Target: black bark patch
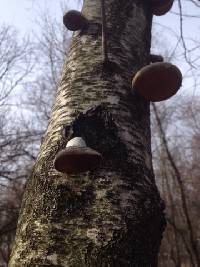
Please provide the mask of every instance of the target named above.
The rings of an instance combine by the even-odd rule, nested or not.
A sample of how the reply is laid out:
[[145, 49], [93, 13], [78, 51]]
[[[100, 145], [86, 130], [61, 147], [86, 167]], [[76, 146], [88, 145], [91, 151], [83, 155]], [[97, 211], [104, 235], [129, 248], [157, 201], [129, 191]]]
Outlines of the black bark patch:
[[101, 104], [101, 105], [89, 110], [85, 113], [79, 114], [75, 120], [71, 125], [73, 134], [68, 138], [70, 139], [77, 136], [81, 136], [85, 140], [87, 145], [101, 153], [104, 161], [103, 164], [108, 165], [112, 165], [116, 168], [118, 165], [118, 168], [123, 166], [127, 160], [127, 150], [125, 146], [120, 139], [118, 135], [118, 128], [115, 123], [112, 115], [108, 108], [105, 104]]
[[89, 21], [89, 24], [87, 28], [82, 30], [81, 32], [80, 30], [80, 36], [85, 35], [91, 35], [93, 37], [99, 37], [97, 36], [101, 35], [102, 29], [102, 25], [100, 23], [92, 22], [94, 21]]
[[121, 68], [120, 67], [117, 63], [116, 63], [112, 61], [109, 60], [102, 62], [102, 78], [106, 80], [106, 79], [111, 78], [109, 77], [115, 74], [121, 74], [122, 72]]

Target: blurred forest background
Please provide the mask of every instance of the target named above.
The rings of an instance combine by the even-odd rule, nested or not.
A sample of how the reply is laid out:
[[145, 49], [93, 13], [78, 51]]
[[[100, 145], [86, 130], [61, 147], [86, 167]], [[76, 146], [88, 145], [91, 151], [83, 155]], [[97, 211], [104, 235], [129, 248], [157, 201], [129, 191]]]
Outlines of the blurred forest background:
[[[153, 25], [152, 52], [163, 55], [166, 61], [174, 63], [182, 70], [183, 78], [183, 86], [177, 95], [168, 101], [151, 104], [152, 116], [152, 149], [156, 181], [163, 199], [165, 200], [166, 208], [167, 227], [164, 235], [159, 258], [159, 267], [200, 267], [200, 163], [200, 92], [199, 88], [200, 84], [200, 30], [198, 25], [200, 20], [200, 2], [196, 0], [175, 0], [173, 8], [169, 14], [176, 19], [168, 25], [155, 19]], [[45, 12], [39, 12], [35, 19], [38, 29], [24, 36], [12, 25], [0, 24], [0, 31], [0, 164], [0, 267], [7, 266], [15, 233], [17, 220], [26, 179], [30, 174], [38, 153], [43, 135], [47, 125], [59, 80], [63, 63], [70, 43], [71, 34], [62, 26], [62, 16], [56, 18]], [[60, 15], [70, 8], [66, 1], [60, 2], [61, 9]], [[191, 35], [194, 23], [197, 25], [195, 33]], [[81, 8], [81, 3], [77, 1], [77, 9]], [[179, 21], [174, 26], [175, 21]]]

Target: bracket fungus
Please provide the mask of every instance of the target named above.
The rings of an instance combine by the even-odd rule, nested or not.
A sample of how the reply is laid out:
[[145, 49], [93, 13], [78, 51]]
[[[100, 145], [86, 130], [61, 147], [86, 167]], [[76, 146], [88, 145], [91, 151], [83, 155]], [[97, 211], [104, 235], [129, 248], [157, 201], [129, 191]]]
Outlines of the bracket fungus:
[[152, 12], [154, 15], [159, 16], [166, 14], [171, 8], [173, 4], [173, 1], [175, 0], [151, 0]]
[[63, 18], [63, 22], [67, 29], [71, 31], [83, 30], [84, 29], [88, 27], [89, 23], [87, 19], [83, 16], [81, 12], [75, 10], [71, 10], [64, 14]]
[[72, 174], [88, 171], [96, 167], [100, 162], [102, 158], [101, 154], [94, 150], [89, 147], [87, 147], [85, 141], [80, 137], [75, 137], [68, 142], [66, 147], [65, 149], [60, 151], [56, 156], [54, 162], [54, 166], [56, 170], [63, 173]]
[[179, 69], [175, 66], [170, 63], [162, 62], [153, 63], [144, 67], [137, 72], [133, 79], [132, 84], [133, 90], [137, 90], [135, 91], [142, 96], [147, 100], [155, 102], [158, 101], [162, 101], [167, 99], [174, 95], [179, 89], [181, 85], [182, 81], [182, 75]]

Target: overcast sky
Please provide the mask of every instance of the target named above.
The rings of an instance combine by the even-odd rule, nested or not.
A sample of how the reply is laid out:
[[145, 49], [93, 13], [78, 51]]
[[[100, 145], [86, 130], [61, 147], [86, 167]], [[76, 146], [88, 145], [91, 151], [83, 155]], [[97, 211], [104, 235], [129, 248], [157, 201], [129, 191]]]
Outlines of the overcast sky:
[[[61, 2], [65, 3], [70, 8], [75, 8], [75, 0], [68, 0], [64, 1], [58, 0], [0, 0], [0, 24], [5, 23], [13, 24], [21, 31], [27, 31], [34, 27], [34, 19], [40, 11], [48, 10], [52, 16], [60, 16], [60, 8]], [[175, 31], [179, 31], [178, 19], [176, 16], [168, 13], [167, 15], [159, 17], [155, 17], [156, 21], [163, 24], [167, 25], [170, 27], [172, 26]], [[187, 34], [191, 35], [191, 28], [194, 35], [198, 34], [199, 35], [196, 31], [198, 27], [195, 25], [196, 21], [195, 19], [184, 20], [185, 27], [185, 31], [187, 31]], [[189, 14], [196, 14], [200, 15], [198, 8], [193, 7], [190, 5], [184, 5], [184, 13]], [[173, 7], [172, 11], [177, 11], [177, 1], [175, 1]]]
[[[35, 27], [34, 22], [39, 12], [43, 13], [46, 9], [52, 16], [52, 17], [56, 16], [62, 20], [62, 14], [60, 13], [61, 9], [61, 2], [70, 8], [76, 8], [75, 3], [78, 1], [72, 0], [67, 0], [63, 1], [59, 0], [0, 0], [0, 24], [4, 23], [8, 23], [17, 27], [20, 31], [25, 32], [29, 31]], [[179, 20], [178, 16], [172, 15], [174, 14], [167, 13], [167, 15], [159, 17], [154, 16], [154, 20], [157, 22], [170, 27], [178, 33], [179, 29]], [[197, 19], [188, 19], [184, 18], [184, 28], [186, 36], [199, 37], [199, 28], [198, 24]], [[200, 8], [195, 7], [189, 4], [184, 4], [183, 8], [183, 12], [187, 14], [200, 15]], [[177, 11], [177, 1], [175, 0], [172, 11]]]
[[[61, 2], [68, 6], [67, 7], [76, 9], [75, 0], [68, 0], [64, 1], [58, 0], [0, 0], [0, 25], [3, 23], [14, 25], [18, 30], [22, 34], [33, 31], [37, 30], [37, 25], [35, 22], [38, 17], [38, 13], [43, 14], [47, 10], [54, 19], [55, 16], [58, 20], [62, 21]], [[154, 20], [157, 34], [157, 39], [161, 41], [160, 48], [162, 53], [162, 47], [166, 46], [173, 51], [175, 44], [175, 40], [171, 36], [172, 32], [178, 35], [180, 31], [179, 16], [174, 15], [172, 12], [177, 12], [178, 1], [175, 0], [172, 11], [168, 13], [164, 16], [158, 17], [154, 16]], [[184, 35], [187, 38], [191, 38], [196, 39], [200, 41], [200, 37], [199, 19], [195, 18], [191, 18], [183, 17]], [[198, 15], [200, 19], [200, 8], [195, 7], [191, 4], [185, 4], [191, 1], [184, 1], [183, 14]], [[176, 60], [183, 72], [187, 72], [187, 67], [183, 64], [182, 64], [180, 55], [178, 53]], [[161, 24], [167, 27], [162, 29]], [[195, 52], [199, 55], [199, 49]], [[194, 42], [190, 47], [191, 49], [194, 45]], [[190, 44], [188, 41], [188, 47]]]
[[[61, 1], [58, 0], [0, 0], [0, 25], [3, 23], [7, 23], [11, 25], [15, 25], [18, 30], [23, 33], [31, 31], [35, 26], [35, 21], [37, 17], [40, 12], [42, 13], [46, 10], [47, 11], [54, 17], [56, 16], [62, 20], [61, 7]], [[62, 1], [64, 3], [70, 8], [75, 8], [75, 1], [73, 0], [68, 0], [66, 1]]]

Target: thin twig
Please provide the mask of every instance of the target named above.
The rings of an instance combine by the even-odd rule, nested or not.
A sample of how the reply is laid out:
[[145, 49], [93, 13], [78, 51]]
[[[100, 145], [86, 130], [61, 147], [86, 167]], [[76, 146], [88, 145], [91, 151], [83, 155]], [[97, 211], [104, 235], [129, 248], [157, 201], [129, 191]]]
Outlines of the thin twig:
[[180, 34], [183, 47], [184, 51], [184, 56], [186, 61], [191, 67], [196, 69], [196, 68], [191, 62], [188, 58], [187, 51], [186, 43], [185, 42], [183, 32], [183, 20], [182, 5], [181, 0], [178, 0], [178, 2], [180, 17], [179, 15], [180, 21]]

